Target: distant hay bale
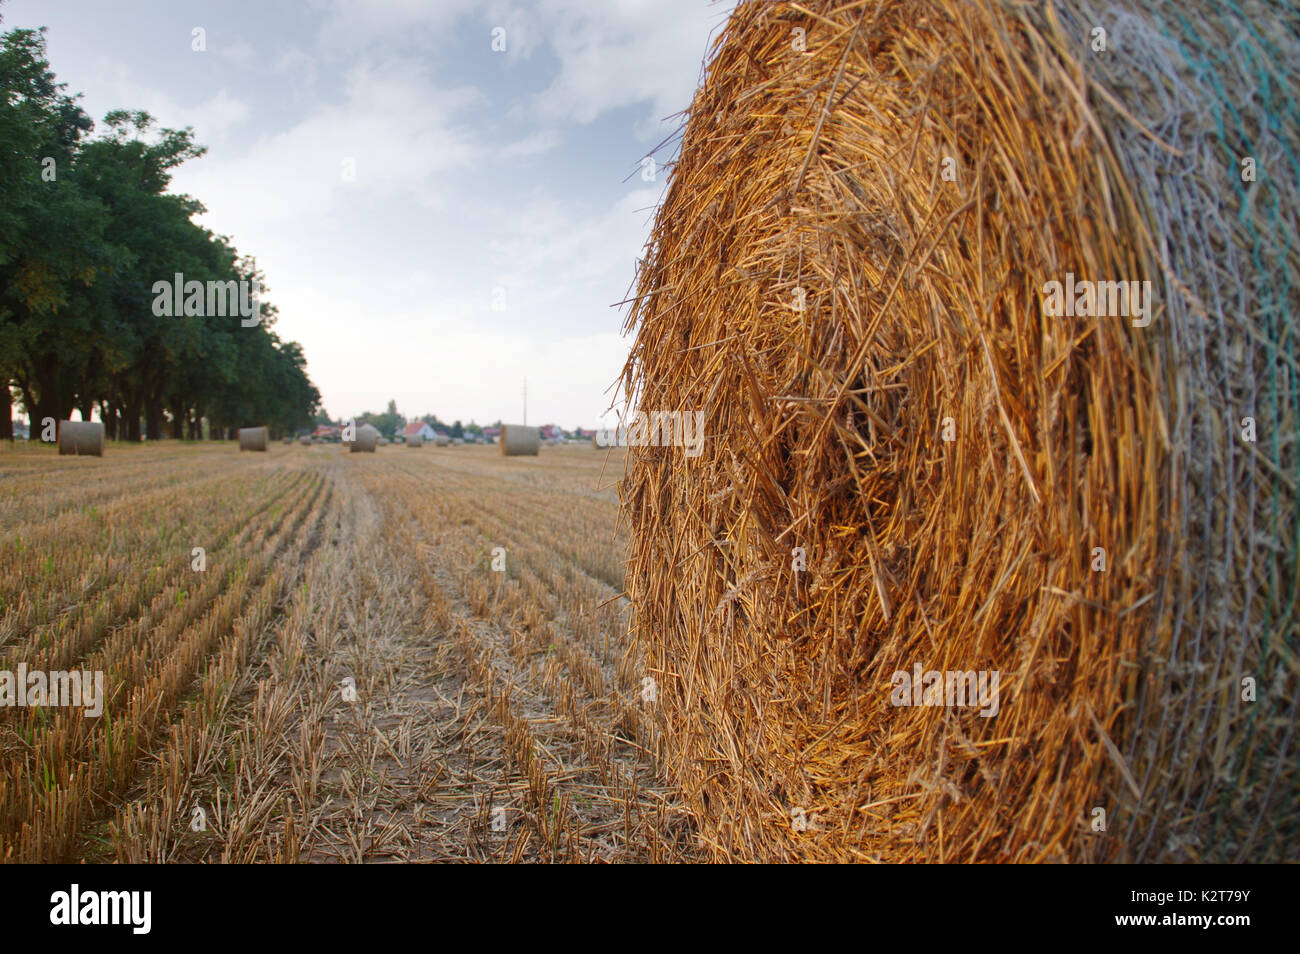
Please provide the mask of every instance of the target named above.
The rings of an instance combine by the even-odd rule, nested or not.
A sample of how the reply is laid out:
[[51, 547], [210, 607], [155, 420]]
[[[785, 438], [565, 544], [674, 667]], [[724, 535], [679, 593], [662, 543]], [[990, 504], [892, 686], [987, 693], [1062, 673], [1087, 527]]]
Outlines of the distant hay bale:
[[293, 441], [292, 437], [286, 436], [282, 439], [282, 443], [286, 445], [292, 445]]
[[[627, 582], [643, 674], [658, 684], [649, 727], [717, 857], [748, 860], [1019, 861], [1294, 861], [1300, 820], [1295, 673], [1300, 403], [1296, 354], [1300, 37], [1285, 3], [1134, 0], [1095, 17], [1081, 0], [1034, 4], [946, 0], [740, 2], [712, 51], [638, 278], [623, 391], [642, 409], [707, 411], [702, 455], [688, 460], [677, 447], [631, 447], [620, 493], [632, 540]], [[998, 676], [997, 706], [969, 706], [965, 674]], [[1108, 28], [1109, 52], [1093, 52], [1095, 23]]]
[[299, 444], [309, 446], [313, 443], [312, 437], [308, 435], [304, 435], [299, 438]]
[[540, 447], [540, 433], [538, 428], [521, 425], [506, 424], [502, 426], [500, 441], [502, 456], [538, 456]]
[[406, 436], [406, 444], [410, 447], [421, 447], [423, 442], [422, 434], [417, 433]]
[[450, 443], [450, 438], [444, 434], [437, 434], [434, 439], [435, 446], [448, 446]]
[[367, 424], [356, 425], [354, 436], [354, 440], [349, 443], [349, 451], [353, 453], [360, 452], [374, 453], [380, 441], [380, 432], [372, 426]]
[[100, 422], [72, 421], [60, 421], [57, 437], [59, 455], [88, 456], [103, 456], [105, 444], [105, 426]]
[[239, 451], [266, 451], [268, 443], [268, 429], [262, 425], [261, 427], [254, 427], [240, 428], [238, 432]]

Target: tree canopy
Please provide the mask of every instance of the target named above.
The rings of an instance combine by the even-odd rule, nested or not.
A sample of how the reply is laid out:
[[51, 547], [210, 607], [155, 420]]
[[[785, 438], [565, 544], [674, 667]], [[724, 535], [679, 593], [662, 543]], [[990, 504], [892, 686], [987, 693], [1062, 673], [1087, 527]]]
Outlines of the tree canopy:
[[[275, 334], [276, 309], [265, 300], [266, 284], [253, 259], [193, 220], [205, 208], [195, 197], [168, 193], [172, 170], [206, 151], [194, 141], [193, 129], [158, 128], [147, 112], [115, 110], [105, 116], [101, 135], [91, 138], [95, 123], [53, 75], [46, 57], [44, 30], [15, 29], [0, 35], [0, 322], [0, 438], [12, 438], [11, 401], [16, 396], [38, 427], [43, 418], [67, 419], [75, 408], [87, 421], [96, 410], [112, 438], [131, 440], [201, 436], [205, 419], [211, 437], [228, 437], [239, 425], [264, 424], [283, 434], [312, 424], [320, 395], [308, 376], [302, 347]], [[183, 285], [184, 303], [180, 310], [157, 307], [160, 283]], [[232, 305], [241, 300], [250, 303], [246, 315]]]

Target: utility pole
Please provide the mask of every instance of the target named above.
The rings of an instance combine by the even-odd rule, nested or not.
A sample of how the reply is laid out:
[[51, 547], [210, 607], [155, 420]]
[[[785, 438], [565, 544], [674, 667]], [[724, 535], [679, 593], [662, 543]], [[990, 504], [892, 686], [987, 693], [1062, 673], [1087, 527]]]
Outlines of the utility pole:
[[527, 418], [527, 381], [525, 376], [523, 380], [523, 419], [522, 423], [526, 426]]

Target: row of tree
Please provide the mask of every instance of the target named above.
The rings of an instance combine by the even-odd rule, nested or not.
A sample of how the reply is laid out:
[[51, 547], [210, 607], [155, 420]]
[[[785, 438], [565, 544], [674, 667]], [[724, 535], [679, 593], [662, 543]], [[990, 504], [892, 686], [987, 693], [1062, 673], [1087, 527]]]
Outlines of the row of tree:
[[156, 305], [158, 282], [171, 283], [178, 272], [186, 283], [255, 283], [266, 291], [253, 259], [240, 255], [227, 237], [216, 235], [192, 221], [204, 208], [194, 197], [167, 193], [173, 169], [204, 152], [190, 130], [156, 129], [148, 113], [117, 110], [105, 116], [103, 134], [91, 139], [94, 123], [50, 71], [43, 31], [17, 29], [0, 35], [0, 438], [13, 438], [11, 404], [15, 396], [30, 416], [34, 432], [45, 418], [67, 419], [75, 408], [86, 421], [97, 411], [111, 439], [230, 437], [237, 426], [267, 423], [275, 433], [290, 433], [311, 423], [320, 402], [299, 343], [281, 341], [273, 330], [276, 309], [263, 300], [252, 319], [230, 312], [220, 318], [201, 306], [181, 309], [180, 317]]

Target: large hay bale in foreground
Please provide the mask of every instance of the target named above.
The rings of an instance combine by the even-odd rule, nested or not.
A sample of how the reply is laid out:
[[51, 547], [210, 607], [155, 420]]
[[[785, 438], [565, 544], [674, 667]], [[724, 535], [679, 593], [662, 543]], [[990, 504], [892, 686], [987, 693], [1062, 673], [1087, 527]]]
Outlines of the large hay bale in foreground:
[[540, 447], [540, 433], [538, 428], [524, 425], [508, 424], [503, 424], [500, 437], [500, 448], [503, 456], [538, 456]]
[[367, 423], [355, 427], [354, 439], [348, 443], [350, 453], [363, 452], [374, 453], [379, 443], [381, 433], [375, 428]]
[[103, 456], [105, 444], [105, 426], [100, 422], [74, 421], [59, 421], [57, 438], [59, 455], [88, 456]]
[[[1300, 309], [1295, 270], [1300, 40], [1282, 4], [1135, 1], [1092, 21], [1081, 2], [804, 2], [741, 2], [720, 39], [692, 108], [628, 321], [637, 331], [623, 386], [643, 409], [707, 410], [707, 441], [696, 460], [671, 447], [632, 447], [621, 495], [633, 535], [628, 584], [645, 674], [657, 680], [657, 702], [646, 710], [708, 843], [720, 857], [774, 859], [993, 860], [1277, 860], [1297, 857], [1296, 652], [1298, 400], [1293, 317]], [[1058, 311], [1056, 294], [1076, 282], [1151, 282], [1125, 318], [1118, 286], [1086, 285]], [[967, 673], [999, 675], [995, 706], [964, 706]], [[1108, 30], [1107, 52], [1093, 51], [1094, 25]]]
[[248, 427], [239, 429], [238, 433], [239, 451], [259, 451], [263, 452], [267, 450], [269, 433], [267, 427]]

